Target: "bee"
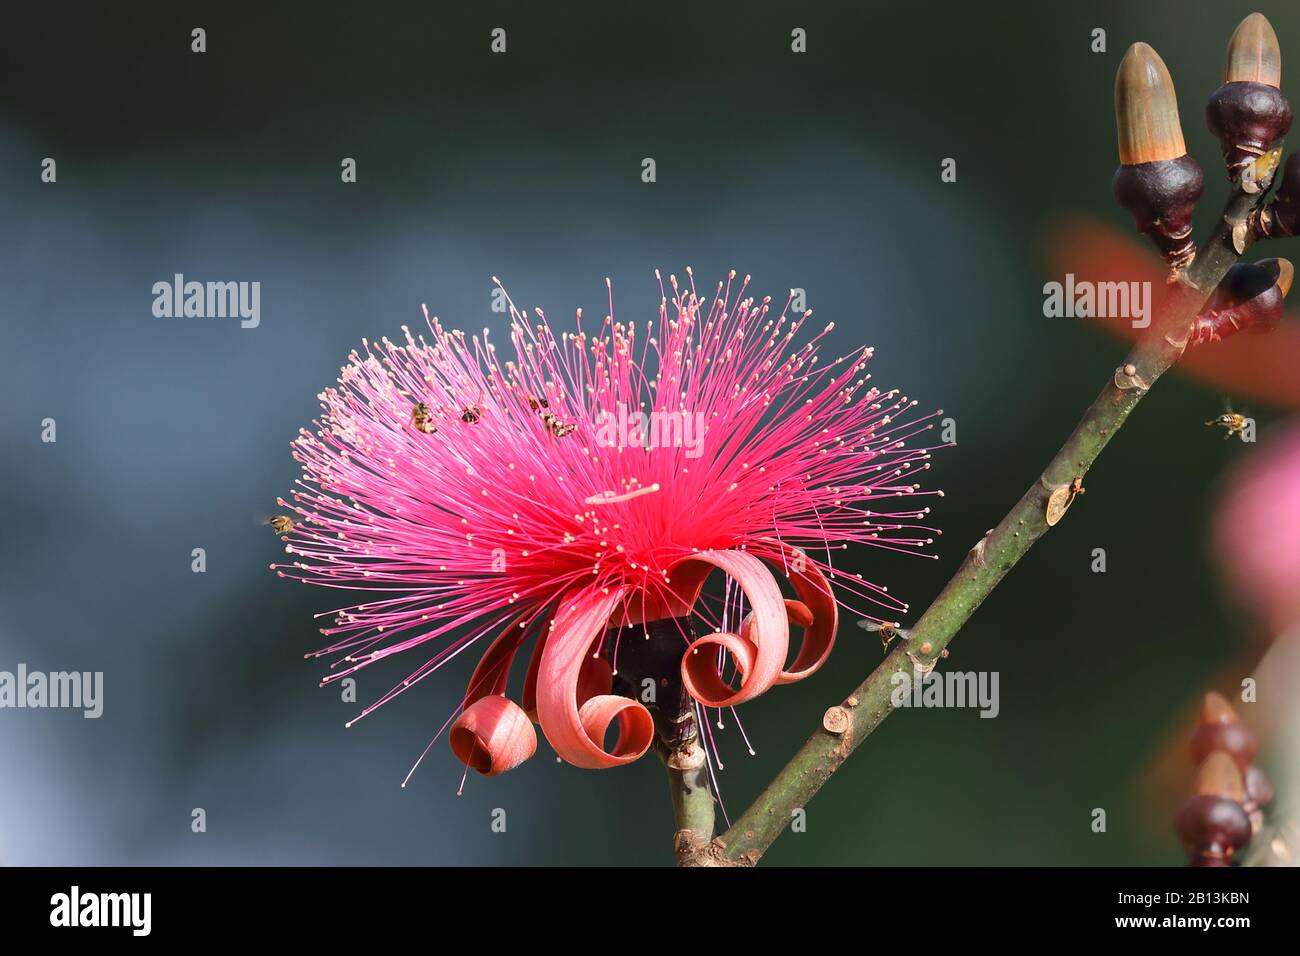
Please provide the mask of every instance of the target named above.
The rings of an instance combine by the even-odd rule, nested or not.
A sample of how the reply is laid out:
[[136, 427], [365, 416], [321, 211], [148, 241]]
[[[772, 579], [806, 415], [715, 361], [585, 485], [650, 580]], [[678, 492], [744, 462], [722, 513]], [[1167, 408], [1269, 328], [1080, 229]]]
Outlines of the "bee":
[[540, 417], [544, 425], [555, 438], [562, 438], [576, 430], [577, 426], [574, 424], [566, 424], [560, 421], [558, 417], [549, 412], [543, 412]]
[[545, 398], [528, 395], [527, 400], [531, 411], [537, 412], [544, 426], [554, 437], [559, 438], [565, 437], [576, 429], [576, 425], [563, 423], [557, 416], [549, 411], [549, 403]]
[[1235, 435], [1246, 441], [1246, 432], [1253, 424], [1253, 420], [1243, 414], [1234, 412], [1231, 407], [1231, 403], [1227, 403], [1225, 412], [1214, 418], [1203, 423], [1208, 427], [1221, 427], [1225, 429], [1224, 436], [1225, 440]]
[[285, 534], [293, 530], [294, 526], [294, 522], [292, 518], [286, 515], [278, 515], [271, 518], [269, 523], [276, 534]]
[[878, 623], [864, 620], [859, 622], [859, 626], [865, 630], [877, 632], [880, 637], [883, 651], [887, 653], [891, 642], [901, 636], [906, 636], [906, 632], [895, 623], [887, 622]]
[[1249, 420], [1245, 415], [1229, 412], [1220, 415], [1215, 418], [1205, 422], [1205, 426], [1216, 426], [1225, 428], [1224, 438], [1225, 440], [1235, 435], [1243, 435]]
[[437, 427], [433, 424], [431, 407], [425, 402], [420, 402], [413, 406], [411, 416], [412, 425], [418, 430], [427, 434], [437, 433]]
[[481, 421], [483, 413], [481, 405], [483, 397], [481, 391], [475, 400], [458, 408], [454, 406], [446, 410], [457, 415], [462, 423], [472, 425]]
[[882, 645], [882, 650], [887, 650], [890, 644], [898, 635], [896, 627], [892, 623], [884, 622], [880, 627], [879, 632]]

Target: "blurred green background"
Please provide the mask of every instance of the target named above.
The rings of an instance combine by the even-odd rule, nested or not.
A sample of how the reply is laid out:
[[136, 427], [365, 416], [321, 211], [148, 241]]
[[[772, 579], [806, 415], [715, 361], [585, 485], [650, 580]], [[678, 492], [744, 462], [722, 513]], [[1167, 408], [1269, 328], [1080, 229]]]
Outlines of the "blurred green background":
[[[836, 346], [875, 345], [874, 376], [956, 419], [958, 446], [935, 456], [937, 561], [854, 551], [861, 572], [921, 608], [1038, 473], [1117, 364], [1121, 346], [1082, 320], [1043, 318], [1046, 235], [1069, 212], [1130, 227], [1114, 200], [1113, 76], [1125, 47], [1141, 38], [1160, 50], [1178, 85], [1188, 146], [1207, 172], [1197, 234], [1212, 224], [1228, 188], [1201, 117], [1234, 25], [1255, 8], [1269, 15], [1287, 52], [1300, 50], [1300, 12], [1292, 3], [958, 4], [347, 5], [144, 5], [8, 10], [0, 103], [0, 306], [6, 346], [0, 668], [105, 670], [105, 714], [0, 711], [0, 748], [12, 763], [0, 792], [0, 861], [22, 863], [636, 864], [670, 862], [672, 824], [661, 770], [653, 760], [602, 774], [557, 765], [548, 751], [505, 778], [472, 781], [457, 799], [460, 769], [441, 741], [406, 791], [397, 784], [462, 693], [471, 654], [345, 733], [357, 707], [320, 688], [313, 613], [335, 607], [330, 594], [275, 578], [276, 538], [256, 522], [297, 475], [286, 446], [354, 344], [419, 322], [420, 302], [451, 325], [503, 327], [490, 308], [490, 275], [559, 324], [574, 308], [601, 309], [608, 274], [622, 319], [651, 317], [658, 301], [652, 271], [693, 269], [706, 285], [733, 266], [775, 297], [801, 286], [820, 319], [836, 321]], [[983, 606], [952, 646], [951, 668], [1001, 672], [1001, 715], [915, 710], [889, 719], [808, 809], [807, 833], [782, 837], [767, 856], [771, 864], [1179, 864], [1168, 798], [1153, 798], [1142, 782], [1171, 739], [1184, 737], [1189, 704], [1254, 642], [1248, 619], [1221, 594], [1204, 538], [1222, 470], [1250, 450], [1203, 427], [1225, 396], [1173, 375], [1149, 396], [1088, 477], [1088, 494]], [[831, 663], [811, 680], [772, 692], [741, 711], [757, 757], [724, 734], [723, 801], [737, 814], [836, 702], [881, 659], [878, 640], [845, 622]], [[262, 326], [154, 319], [150, 286], [177, 271], [197, 279], [262, 281]], [[360, 675], [362, 705], [412, 668], [410, 660]], [[58, 444], [40, 444], [42, 417], [58, 419]], [[489, 30], [506, 28], [508, 53], [489, 54]], [[207, 548], [208, 573], [190, 573], [190, 548]], [[357, 159], [358, 183], [339, 183], [341, 158]], [[207, 29], [207, 54], [189, 53], [192, 27]], [[58, 184], [38, 180], [45, 156], [58, 160]], [[792, 28], [807, 29], [808, 53], [790, 53]], [[191, 808], [206, 808], [208, 832], [190, 832]], [[940, 183], [942, 158], [957, 159], [957, 183]], [[656, 159], [657, 183], [640, 182], [642, 158]], [[1107, 550], [1107, 574], [1089, 571], [1095, 547]], [[509, 813], [505, 835], [488, 829], [496, 807]], [[1274, 409], [1253, 406], [1264, 442]], [[1090, 830], [1095, 807], [1107, 809], [1107, 833]], [[1096, 27], [1106, 30], [1106, 53], [1090, 49]]]

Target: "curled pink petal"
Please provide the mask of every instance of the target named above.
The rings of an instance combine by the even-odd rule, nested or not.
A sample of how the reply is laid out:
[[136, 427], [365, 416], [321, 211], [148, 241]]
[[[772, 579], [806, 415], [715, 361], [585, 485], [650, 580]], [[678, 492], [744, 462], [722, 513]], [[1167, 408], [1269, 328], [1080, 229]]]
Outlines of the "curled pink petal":
[[[813, 616], [807, 605], [800, 601], [786, 598], [784, 601], [787, 617], [789, 623], [802, 629], [808, 628], [813, 622]], [[753, 616], [752, 612], [746, 615], [742, 622], [739, 634], [743, 637], [749, 638], [753, 623]], [[783, 671], [783, 675], [787, 672]]]
[[801, 601], [786, 599], [785, 605], [789, 622], [801, 628], [806, 628], [812, 623], [814, 618], [808, 606]]
[[776, 684], [792, 683], [807, 677], [816, 672], [827, 660], [832, 650], [838, 625], [838, 606], [831, 588], [818, 566], [805, 556], [782, 545], [784, 553], [783, 562], [792, 585], [799, 597], [798, 601], [786, 600], [788, 621], [804, 630], [803, 638], [794, 661], [777, 676]]
[[[745, 677], [753, 671], [758, 654], [757, 644], [748, 636], [719, 632], [701, 637], [691, 644], [682, 661], [682, 675], [688, 690], [694, 698], [710, 706], [724, 706], [737, 692], [722, 678], [714, 650], [721, 647], [728, 653], [744, 684]], [[742, 627], [742, 631], [752, 631], [752, 627]]]
[[536, 692], [538, 675], [542, 654], [546, 643], [551, 631], [551, 617], [548, 613], [542, 617], [538, 636], [533, 648], [525, 678], [521, 699], [521, 705], [532, 722], [537, 723], [538, 719], [536, 703]]
[[536, 733], [522, 708], [503, 696], [495, 694], [480, 698], [464, 710], [454, 723], [448, 737], [455, 756], [469, 767], [486, 776], [494, 776], [511, 769], [533, 756], [537, 743]]
[[621, 762], [635, 760], [646, 752], [653, 740], [654, 729], [653, 720], [647, 708], [632, 699], [614, 695], [605, 694], [589, 698], [579, 709], [579, 719], [587, 736], [593, 741], [603, 741], [612, 723], [617, 719], [619, 732], [613, 749], [610, 753]]
[[510, 623], [488, 648], [471, 675], [463, 705], [468, 706], [484, 696], [504, 694], [508, 681], [509, 671], [516, 653], [528, 634], [528, 630], [520, 625], [526, 617], [522, 615]]
[[[776, 682], [782, 671], [789, 645], [787, 615], [783, 598], [773, 576], [760, 559], [742, 550], [699, 552], [669, 572], [671, 580], [685, 564], [687, 579], [702, 586], [704, 580], [698, 565], [711, 565], [729, 575], [742, 590], [752, 610], [752, 620], [746, 636], [722, 633], [708, 635], [694, 642], [683, 657], [682, 674], [687, 689], [695, 699], [711, 707], [732, 706], [760, 695]], [[724, 681], [717, 667], [716, 654], [706, 652], [719, 645], [728, 651], [740, 674], [740, 687], [734, 689]]]
[[[780, 551], [780, 562], [770, 557], [766, 558], [772, 567], [783, 567], [800, 599], [796, 600], [786, 599], [784, 603], [789, 623], [802, 629], [804, 634], [794, 661], [780, 673], [775, 683], [784, 684], [804, 679], [819, 669], [831, 653], [838, 624], [838, 606], [831, 588], [818, 566], [799, 551], [769, 539], [770, 543]], [[753, 619], [752, 612], [743, 620], [740, 635], [749, 638]]]
[[[541, 654], [535, 684], [536, 708], [542, 731], [559, 756], [575, 766], [597, 769], [628, 763], [640, 757], [650, 746], [653, 730], [650, 715], [641, 703], [625, 698], [601, 695], [583, 702], [584, 712], [579, 711], [579, 684], [585, 661], [590, 659], [590, 647], [604, 631], [612, 613], [625, 596], [626, 588], [604, 588], [594, 585], [571, 590], [561, 598]], [[621, 736], [611, 751], [604, 748], [604, 732], [617, 717]]]
[[612, 668], [608, 660], [601, 656], [594, 656], [588, 652], [584, 657], [579, 673], [576, 697], [580, 704], [594, 697], [609, 694], [612, 688], [613, 680]]

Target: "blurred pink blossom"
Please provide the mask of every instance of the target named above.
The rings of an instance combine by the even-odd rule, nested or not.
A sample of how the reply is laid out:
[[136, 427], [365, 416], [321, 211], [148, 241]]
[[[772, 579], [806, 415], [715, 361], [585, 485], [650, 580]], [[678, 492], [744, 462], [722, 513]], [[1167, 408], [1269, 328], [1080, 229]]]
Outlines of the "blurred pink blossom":
[[1252, 455], [1229, 476], [1227, 488], [1213, 523], [1213, 543], [1230, 591], [1268, 631], [1270, 638], [1300, 625], [1300, 423], [1293, 422], [1271, 433]]

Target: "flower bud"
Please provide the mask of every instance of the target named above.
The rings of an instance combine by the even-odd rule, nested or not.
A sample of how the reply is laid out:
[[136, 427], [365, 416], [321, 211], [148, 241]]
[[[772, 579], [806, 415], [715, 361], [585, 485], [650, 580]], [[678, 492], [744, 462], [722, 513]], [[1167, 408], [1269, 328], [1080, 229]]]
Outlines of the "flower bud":
[[1285, 299], [1292, 284], [1294, 269], [1289, 260], [1273, 258], [1253, 263], [1237, 263], [1231, 267], [1196, 320], [1191, 339], [1192, 345], [1226, 339], [1240, 331], [1267, 332], [1276, 327], [1282, 319]]
[[1255, 734], [1239, 720], [1235, 712], [1223, 696], [1213, 691], [1205, 695], [1198, 725], [1193, 734], [1191, 745], [1192, 758], [1199, 766], [1213, 751], [1222, 751], [1229, 755], [1241, 770], [1248, 766], [1258, 751], [1258, 740]]
[[1234, 182], [1241, 181], [1248, 192], [1258, 191], [1255, 162], [1268, 151], [1269, 147], [1288, 132], [1292, 121], [1292, 110], [1286, 97], [1280, 90], [1280, 47], [1274, 30], [1263, 14], [1253, 13], [1239, 24], [1229, 41], [1222, 85], [1211, 95], [1206, 111], [1207, 126], [1221, 143], [1229, 177]]
[[1193, 796], [1182, 805], [1175, 818], [1175, 827], [1192, 866], [1229, 867], [1235, 853], [1248, 842], [1252, 834], [1251, 824], [1247, 814], [1240, 804], [1229, 798], [1207, 794], [1199, 794]]
[[[1243, 771], [1229, 753], [1216, 749], [1207, 754], [1198, 769], [1192, 796], [1180, 809], [1176, 817], [1175, 825], [1192, 866], [1226, 866], [1231, 864], [1233, 854], [1248, 842], [1253, 832], [1251, 820], [1242, 803], [1247, 797]], [[1204, 720], [1206, 709], [1214, 723], [1223, 723], [1220, 718], [1230, 715], [1235, 718], [1225, 700], [1218, 694], [1208, 694], [1202, 716]]]
[[1149, 45], [1137, 42], [1126, 52], [1116, 76], [1115, 103], [1120, 164], [1113, 181], [1115, 199], [1134, 216], [1138, 230], [1148, 235], [1175, 269], [1187, 268], [1195, 257], [1191, 221], [1193, 209], [1203, 190], [1203, 172], [1187, 153], [1181, 130], [1173, 82], [1164, 63]]

